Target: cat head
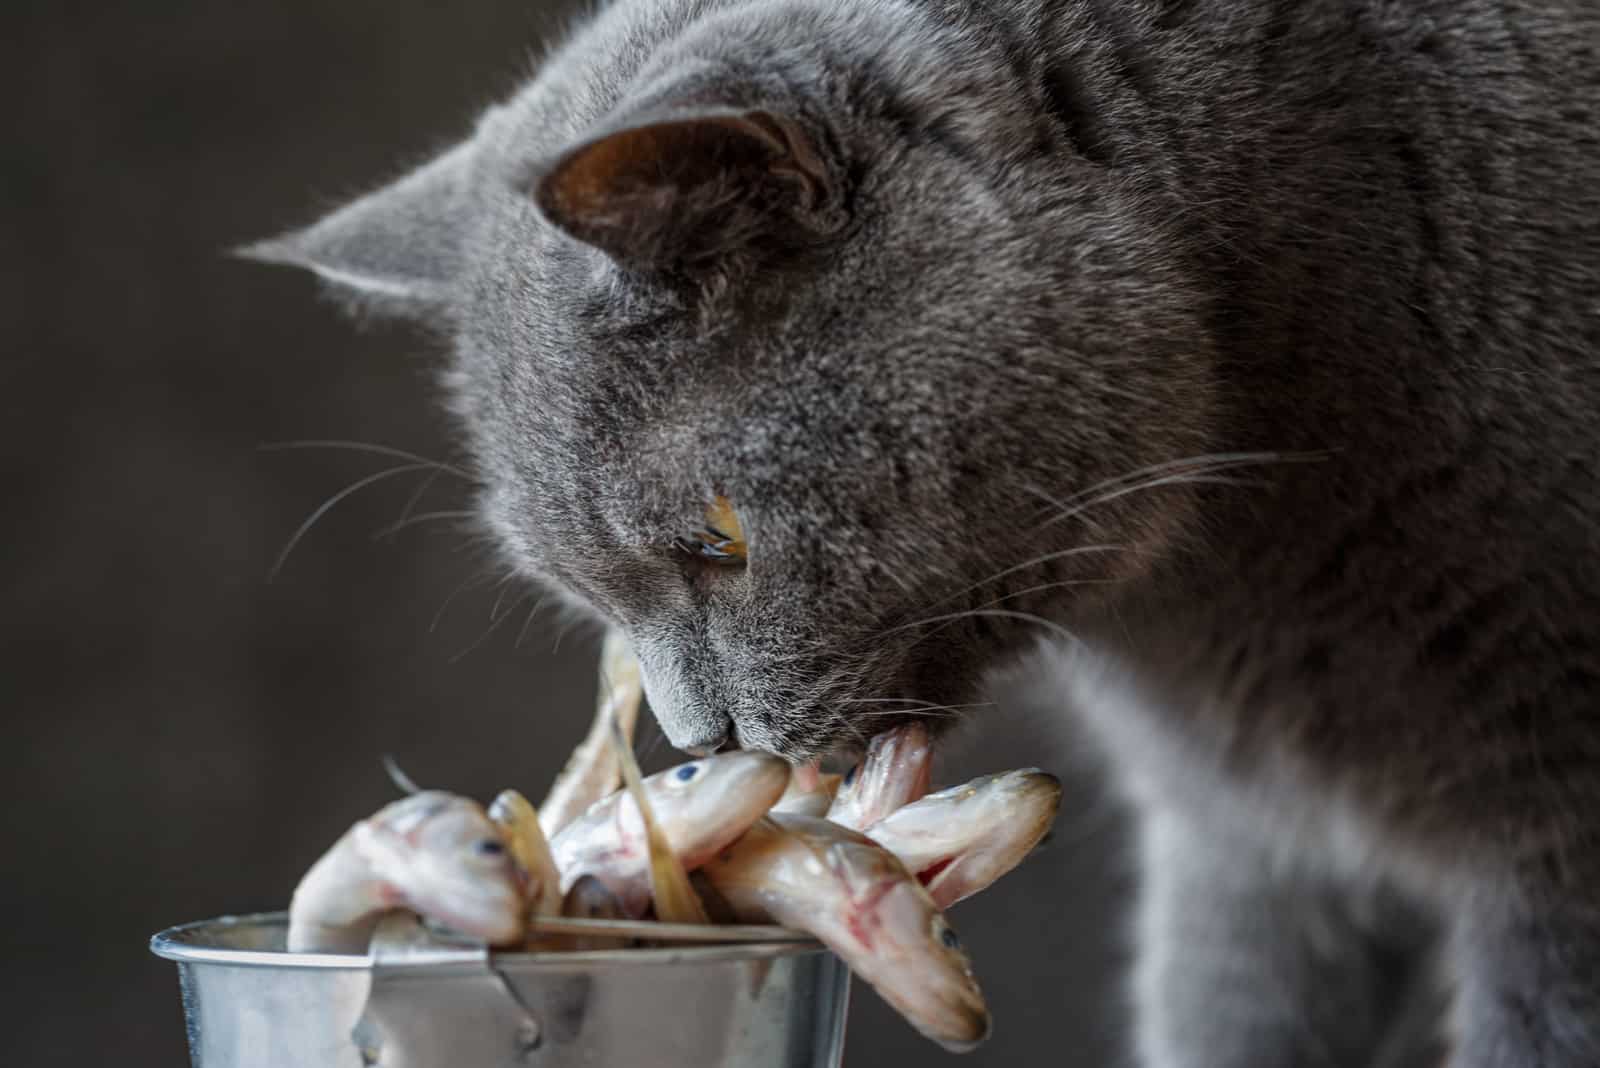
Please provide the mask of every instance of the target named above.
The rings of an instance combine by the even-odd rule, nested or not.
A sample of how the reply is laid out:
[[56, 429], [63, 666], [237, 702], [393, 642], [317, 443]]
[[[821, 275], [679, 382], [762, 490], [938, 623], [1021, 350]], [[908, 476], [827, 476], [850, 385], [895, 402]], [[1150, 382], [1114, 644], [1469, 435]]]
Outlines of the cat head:
[[723, 5], [683, 2], [614, 4], [555, 54], [525, 89], [484, 117], [471, 137], [423, 167], [300, 232], [255, 248], [256, 256], [307, 266], [365, 307], [427, 321], [453, 338], [449, 387], [479, 470], [483, 520], [518, 567], [626, 630], [642, 661], [650, 701], [674, 745], [710, 748], [726, 738], [800, 759], [855, 742], [904, 715], [972, 701], [986, 667], [1033, 642], [1104, 582], [1136, 573], [1175, 527], [1175, 497], [1119, 492], [1127, 472], [1202, 450], [1213, 406], [1200, 290], [1183, 264], [1181, 244], [1133, 181], [1079, 152], [1024, 62], [991, 41], [889, 5]]

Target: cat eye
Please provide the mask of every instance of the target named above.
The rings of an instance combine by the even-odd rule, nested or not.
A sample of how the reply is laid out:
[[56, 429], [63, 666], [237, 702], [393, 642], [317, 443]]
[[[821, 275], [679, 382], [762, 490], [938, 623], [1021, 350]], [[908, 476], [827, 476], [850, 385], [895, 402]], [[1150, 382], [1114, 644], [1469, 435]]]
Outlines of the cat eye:
[[704, 528], [686, 537], [675, 538], [673, 544], [677, 550], [698, 561], [719, 566], [743, 566], [747, 561], [747, 550], [740, 521], [726, 497], [718, 495], [705, 510]]

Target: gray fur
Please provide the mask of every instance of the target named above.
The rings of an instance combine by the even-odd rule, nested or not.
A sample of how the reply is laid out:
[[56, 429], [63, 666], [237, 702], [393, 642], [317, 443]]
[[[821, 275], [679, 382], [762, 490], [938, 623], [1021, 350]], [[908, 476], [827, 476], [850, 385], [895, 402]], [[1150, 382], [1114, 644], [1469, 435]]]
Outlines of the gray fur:
[[[1151, 1068], [1368, 1063], [1394, 1021], [1391, 959], [1421, 960], [1411, 935], [1437, 921], [1457, 1006], [1453, 1066], [1600, 1065], [1600, 14], [1589, 0], [621, 0], [596, 15], [461, 146], [421, 172], [258, 252], [315, 268], [356, 299], [445, 328], [454, 339], [450, 388], [482, 477], [484, 518], [520, 569], [627, 629], [643, 659], [652, 706], [678, 746], [739, 742], [803, 759], [855, 741], [893, 720], [866, 710], [970, 701], [990, 668], [1047, 646], [1063, 685], [1123, 791], [1146, 815], [1149, 870], [1138, 983], [1143, 1057]], [[748, 567], [713, 566], [675, 549], [716, 493], [733, 500], [749, 538]], [[1369, 901], [1403, 901], [1401, 924], [1367, 923]], [[661, 167], [639, 166], [639, 144], [663, 146]]]

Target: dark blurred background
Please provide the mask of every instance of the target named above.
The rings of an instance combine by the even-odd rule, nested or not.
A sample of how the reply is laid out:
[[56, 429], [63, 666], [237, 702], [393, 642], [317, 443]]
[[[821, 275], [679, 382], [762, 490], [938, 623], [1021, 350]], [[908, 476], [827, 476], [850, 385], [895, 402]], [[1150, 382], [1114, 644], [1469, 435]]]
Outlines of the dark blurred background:
[[[0, 699], [18, 741], [5, 748], [4, 969], [5, 1064], [177, 1067], [187, 1062], [174, 968], [145, 953], [149, 934], [181, 920], [284, 907], [299, 873], [352, 822], [394, 797], [377, 757], [391, 751], [417, 780], [484, 798], [511, 784], [538, 798], [591, 714], [596, 634], [536, 610], [537, 594], [505, 576], [449, 513], [465, 506], [460, 480], [425, 469], [389, 473], [343, 497], [303, 537], [273, 579], [273, 563], [302, 523], [337, 493], [406, 461], [352, 447], [268, 447], [335, 439], [453, 460], [450, 429], [431, 398], [436, 352], [428, 339], [390, 327], [351, 328], [302, 276], [228, 259], [226, 248], [305, 222], [344, 197], [379, 183], [465, 131], [477, 109], [513, 87], [574, 4], [532, 0], [443, 5], [400, 0], [229, 5], [162, 0], [120, 5], [24, 2], [12, 8], [2, 65], [14, 83], [0, 171], [6, 223], [0, 247], [0, 425], [9, 534], [0, 567], [4, 636]], [[1116, 815], [1080, 775], [1070, 787], [1055, 840], [1017, 874], [955, 912], [997, 1016], [996, 1037], [968, 1058], [946, 1057], [857, 985], [846, 1064], [1095, 1065], [1120, 1060], [1124, 874]], [[1016, 697], [951, 747], [941, 779], [1035, 763], [1066, 774], [1076, 762], [1047, 701]], [[652, 724], [642, 742], [656, 767], [670, 759]]]

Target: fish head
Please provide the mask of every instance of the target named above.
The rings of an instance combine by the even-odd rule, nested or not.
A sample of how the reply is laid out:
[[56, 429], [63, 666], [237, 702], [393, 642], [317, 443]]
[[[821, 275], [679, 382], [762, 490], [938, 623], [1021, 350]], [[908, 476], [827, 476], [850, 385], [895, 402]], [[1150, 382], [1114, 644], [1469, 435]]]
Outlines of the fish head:
[[[691, 868], [704, 860], [705, 854], [731, 841], [772, 807], [785, 790], [791, 774], [789, 763], [771, 754], [742, 750], [722, 753], [675, 766], [646, 779], [645, 786], [655, 817], [683, 862]], [[625, 799], [620, 804], [618, 818], [628, 825], [623, 837], [643, 840], [643, 828], [636, 805]]]
[[942, 908], [981, 890], [1021, 862], [1048, 831], [1060, 806], [1061, 786], [1058, 778], [1033, 768], [988, 775], [929, 795], [895, 812], [869, 829], [869, 835], [897, 856], [929, 890]]
[[516, 940], [523, 934], [526, 876], [515, 862], [506, 834], [475, 801], [432, 790], [399, 801], [357, 827], [357, 847], [389, 891], [396, 906], [412, 909], [468, 935], [496, 945]]
[[902, 877], [883, 881], [867, 898], [854, 898], [847, 922], [852, 933], [868, 951], [860, 958], [872, 972], [862, 976], [923, 1034], [953, 1051], [967, 1051], [986, 1039], [992, 1025], [989, 1010], [959, 937], [922, 887]]
[[827, 818], [833, 822], [857, 830], [867, 827], [903, 806], [922, 797], [928, 791], [932, 765], [932, 741], [927, 727], [917, 720], [881, 732], [872, 738], [861, 761], [847, 772], [837, 790]]

